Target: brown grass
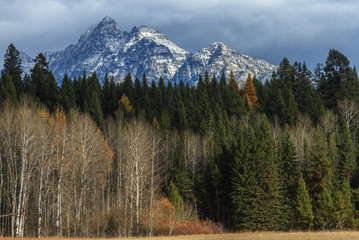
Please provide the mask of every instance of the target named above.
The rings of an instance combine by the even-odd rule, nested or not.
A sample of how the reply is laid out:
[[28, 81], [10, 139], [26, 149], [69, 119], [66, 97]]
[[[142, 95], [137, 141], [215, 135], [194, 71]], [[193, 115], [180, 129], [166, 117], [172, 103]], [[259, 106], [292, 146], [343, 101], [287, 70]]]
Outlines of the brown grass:
[[[359, 239], [359, 232], [348, 232], [344, 231], [342, 232], [299, 232], [281, 233], [269, 232], [247, 233], [224, 234], [212, 235], [188, 235], [184, 236], [162, 237], [133, 238], [126, 238], [129, 240], [342, 240]], [[86, 240], [82, 238], [63, 238], [47, 237], [43, 237], [42, 240]], [[35, 240], [39, 238], [18, 238], [15, 240]], [[5, 240], [9, 240], [13, 238], [3, 238]], [[110, 240], [108, 239], [99, 239], [95, 239], [95, 240]], [[119, 237], [118, 240], [122, 240]], [[88, 239], [89, 240], [94, 240], [94, 239]]]

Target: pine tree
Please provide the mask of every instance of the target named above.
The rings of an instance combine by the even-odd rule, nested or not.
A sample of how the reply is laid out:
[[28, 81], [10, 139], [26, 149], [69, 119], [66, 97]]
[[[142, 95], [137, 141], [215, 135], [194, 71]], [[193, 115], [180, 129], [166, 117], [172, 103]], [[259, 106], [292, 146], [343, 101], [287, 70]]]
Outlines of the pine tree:
[[45, 92], [45, 86], [46, 76], [41, 68], [39, 64], [35, 64], [34, 68], [32, 70], [31, 68], [31, 73], [32, 87], [34, 91], [34, 97], [38, 98], [41, 101], [43, 101]]
[[323, 69], [324, 73], [318, 80], [318, 91], [320, 95], [324, 101], [326, 107], [330, 109], [335, 109], [337, 106], [337, 101], [344, 98], [358, 100], [359, 86], [358, 79], [353, 69], [349, 66], [350, 62], [347, 57], [337, 50], [333, 49], [330, 49], [325, 65]]
[[341, 181], [344, 181], [350, 183], [353, 176], [355, 170], [357, 166], [356, 162], [356, 158], [353, 144], [348, 126], [344, 123], [341, 124], [342, 132], [342, 138], [341, 143], [339, 147], [339, 169]]
[[227, 85], [228, 92], [225, 94], [224, 101], [229, 117], [234, 116], [241, 117], [246, 111], [245, 105], [243, 99], [240, 95], [240, 93], [237, 80], [236, 80], [232, 71], [231, 70], [230, 79]]
[[172, 204], [175, 208], [175, 212], [178, 219], [180, 220], [184, 220], [184, 211], [183, 200], [177, 189], [176, 185], [171, 180], [167, 189], [167, 195], [168, 199]]
[[298, 181], [298, 186], [296, 199], [295, 204], [295, 213], [296, 225], [298, 229], [303, 230], [309, 230], [313, 227], [313, 223], [314, 217], [310, 197], [306, 187], [306, 184], [302, 176], [301, 176]]
[[13, 82], [12, 78], [9, 74], [9, 72], [8, 71], [1, 85], [1, 89], [0, 96], [2, 100], [3, 101], [7, 101], [11, 104], [16, 104], [17, 102], [16, 91], [15, 86]]
[[256, 92], [256, 90], [253, 83], [252, 78], [250, 73], [248, 73], [247, 81], [246, 82], [244, 86], [244, 92], [243, 99], [246, 104], [248, 109], [250, 110], [254, 109], [258, 107], [258, 98]]
[[104, 83], [102, 89], [102, 94], [103, 98], [102, 103], [102, 107], [103, 113], [105, 117], [109, 115], [113, 115], [116, 109], [117, 109], [116, 98], [116, 86], [113, 78], [112, 76], [110, 80], [107, 75], [106, 73]]
[[285, 228], [284, 223], [281, 223], [280, 219], [283, 215], [281, 211], [281, 204], [283, 200], [280, 190], [280, 183], [277, 164], [276, 162], [274, 142], [269, 123], [264, 115], [259, 126], [255, 126], [255, 129], [249, 127], [245, 135], [240, 133], [237, 143], [238, 147], [234, 157], [233, 172], [231, 177], [233, 189], [232, 196], [232, 203], [235, 211], [234, 220], [235, 228], [242, 231], [267, 230], [276, 230]]
[[352, 198], [352, 192], [349, 185], [347, 181], [344, 181], [341, 186], [340, 190], [336, 192], [334, 200], [334, 209], [335, 207], [334, 216], [335, 226], [337, 229], [352, 228], [350, 229], [355, 228], [355, 213], [356, 213]]
[[315, 228], [323, 230], [326, 229], [330, 229], [333, 227], [334, 215], [333, 216], [334, 211], [334, 207], [332, 199], [330, 193], [326, 187], [324, 187], [322, 191], [319, 195], [318, 199], [315, 203], [314, 218], [314, 224]]
[[50, 111], [50, 112], [54, 112], [54, 111], [58, 106], [60, 102], [61, 95], [60, 90], [58, 86], [55, 78], [51, 70], [48, 74], [46, 79], [45, 80], [45, 87], [44, 85], [43, 90], [44, 92], [40, 95], [43, 97], [39, 99], [47, 106]]
[[24, 84], [21, 78], [21, 73], [22, 75], [23, 71], [21, 67], [21, 60], [19, 51], [17, 50], [15, 46], [11, 43], [8, 47], [5, 54], [4, 59], [4, 68], [2, 71], [2, 77], [5, 78], [8, 72], [9, 75], [12, 79], [16, 92], [17, 96], [20, 96], [23, 92], [24, 88]]
[[65, 74], [62, 82], [61, 91], [61, 102], [64, 109], [66, 113], [69, 113], [70, 109], [76, 107], [76, 98], [75, 93], [74, 86], [71, 80], [71, 79], [68, 78], [67, 74]]
[[44, 53], [39, 53], [36, 57], [34, 61], [36, 65], [37, 64], [39, 66], [43, 73], [45, 77], [46, 78], [49, 73], [49, 63], [46, 58], [43, 54]]
[[89, 112], [92, 118], [100, 128], [101, 129], [103, 130], [104, 126], [103, 115], [100, 102], [96, 92], [93, 92], [90, 104], [89, 105]]
[[262, 230], [275, 230], [284, 228], [283, 227], [275, 216], [282, 216], [282, 213], [280, 207], [283, 201], [283, 197], [280, 191], [280, 182], [277, 163], [275, 149], [275, 145], [270, 125], [265, 115], [261, 118], [261, 122], [258, 131], [259, 139], [258, 138], [259, 145], [259, 152], [257, 153], [258, 183], [262, 190], [263, 190], [263, 194], [260, 194], [260, 206], [262, 209], [261, 215], [262, 221]]
[[288, 103], [284, 105], [286, 106], [282, 109], [281, 118], [281, 120], [283, 124], [287, 124], [291, 126], [295, 126], [298, 122], [299, 118], [299, 112], [297, 104], [292, 91], [291, 89], [287, 89], [288, 94], [287, 101], [283, 100]]
[[299, 170], [297, 164], [297, 156], [294, 144], [290, 138], [289, 132], [283, 134], [281, 139], [278, 154], [278, 158], [279, 172], [281, 183], [281, 189], [283, 197], [283, 203], [281, 204], [283, 215], [281, 221], [283, 221], [283, 225], [287, 225], [286, 229], [288, 229], [290, 224], [293, 217], [294, 206], [295, 198], [296, 195], [299, 176]]
[[264, 194], [258, 183], [257, 168], [254, 153], [258, 151], [258, 143], [255, 138], [255, 134], [253, 128], [249, 127], [245, 132], [239, 130], [237, 142], [237, 147], [234, 156], [233, 162], [231, 166], [231, 179], [232, 191], [231, 196], [232, 198], [233, 212], [232, 216], [235, 229], [241, 231], [249, 231], [262, 230], [259, 222], [261, 210], [259, 205], [260, 203], [259, 198], [260, 194]]
[[325, 188], [329, 189], [331, 185], [332, 172], [332, 165], [328, 157], [327, 143], [324, 138], [322, 133], [320, 131], [318, 127], [314, 133], [313, 140], [313, 145], [311, 148], [309, 155], [309, 160], [311, 165], [308, 171], [308, 175], [310, 182], [310, 191], [314, 199], [318, 199], [319, 195], [323, 190]]

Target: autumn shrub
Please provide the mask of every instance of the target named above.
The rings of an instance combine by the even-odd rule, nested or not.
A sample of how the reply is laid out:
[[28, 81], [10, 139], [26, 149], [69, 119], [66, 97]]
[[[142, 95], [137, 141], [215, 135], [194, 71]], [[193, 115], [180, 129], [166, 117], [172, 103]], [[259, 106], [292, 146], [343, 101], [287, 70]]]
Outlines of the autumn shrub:
[[223, 227], [209, 220], [203, 220], [201, 221], [187, 221], [177, 222], [173, 230], [173, 235], [184, 235], [203, 234], [216, 234], [223, 233]]

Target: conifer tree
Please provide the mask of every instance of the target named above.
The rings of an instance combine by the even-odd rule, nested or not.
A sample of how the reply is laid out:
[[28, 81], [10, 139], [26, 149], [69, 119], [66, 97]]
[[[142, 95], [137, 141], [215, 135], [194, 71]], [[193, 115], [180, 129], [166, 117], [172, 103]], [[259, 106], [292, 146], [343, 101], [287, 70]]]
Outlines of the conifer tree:
[[297, 104], [292, 91], [289, 87], [289, 89], [287, 89], [288, 95], [288, 100], [287, 100], [284, 108], [282, 109], [281, 120], [283, 124], [287, 124], [291, 126], [292, 126], [296, 125], [299, 119], [299, 112]]
[[258, 107], [258, 99], [255, 87], [253, 83], [252, 78], [250, 73], [248, 73], [247, 81], [246, 82], [244, 86], [244, 92], [243, 99], [246, 104], [248, 109], [250, 110], [254, 109]]
[[24, 91], [30, 96], [34, 97], [35, 95], [35, 91], [33, 83], [31, 77], [27, 74], [25, 74], [24, 79]]
[[260, 194], [260, 203], [261, 211], [262, 229], [267, 230], [275, 230], [284, 228], [283, 227], [275, 216], [282, 216], [282, 213], [280, 207], [283, 201], [283, 197], [280, 191], [280, 182], [277, 163], [275, 149], [275, 145], [270, 125], [265, 115], [263, 115], [259, 128], [259, 132], [257, 133], [259, 136], [258, 143], [259, 141], [259, 151], [257, 157], [258, 178], [258, 183], [262, 190], [264, 195]]
[[92, 118], [100, 128], [101, 129], [103, 130], [104, 124], [103, 119], [103, 115], [100, 102], [96, 92], [93, 92], [90, 104], [89, 105], [89, 112]]
[[237, 116], [238, 118], [242, 116], [246, 111], [245, 106], [243, 99], [240, 95], [240, 93], [238, 83], [234, 76], [233, 72], [231, 70], [230, 79], [227, 85], [228, 92], [229, 93], [225, 94], [224, 103], [227, 109], [229, 116]]
[[355, 228], [355, 224], [356, 222], [355, 217], [355, 213], [356, 213], [352, 198], [352, 192], [349, 185], [347, 181], [344, 181], [341, 186], [340, 190], [335, 193], [334, 202], [334, 206], [335, 210], [334, 215], [334, 220], [335, 228], [338, 229], [351, 228]]
[[323, 190], [325, 188], [329, 189], [331, 187], [332, 173], [333, 173], [332, 169], [332, 165], [328, 157], [327, 143], [324, 138], [322, 133], [320, 131], [318, 127], [314, 133], [313, 140], [313, 144], [310, 150], [309, 156], [310, 166], [308, 170], [308, 175], [310, 182], [310, 191], [314, 199], [318, 199], [319, 195]]
[[23, 71], [21, 67], [21, 60], [19, 51], [17, 50], [15, 46], [11, 43], [8, 47], [5, 54], [4, 59], [4, 68], [2, 71], [2, 77], [5, 78], [8, 72], [9, 75], [12, 79], [16, 92], [17, 96], [21, 95], [24, 89], [24, 85], [20, 75], [24, 72]]
[[334, 217], [333, 212], [334, 214], [334, 207], [332, 198], [330, 194], [330, 193], [326, 187], [324, 187], [322, 191], [319, 195], [318, 199], [315, 203], [314, 218], [314, 224], [315, 228], [323, 230], [326, 229], [331, 229], [333, 226]]
[[281, 184], [281, 189], [283, 197], [283, 201], [281, 205], [282, 210], [283, 214], [281, 220], [283, 225], [288, 229], [290, 225], [293, 218], [294, 204], [297, 188], [299, 176], [299, 172], [297, 164], [297, 156], [294, 144], [290, 138], [289, 131], [283, 134], [281, 139], [278, 154], [278, 161], [279, 173]]
[[13, 82], [12, 78], [9, 74], [9, 72], [8, 71], [1, 85], [1, 92], [0, 96], [2, 100], [3, 101], [7, 101], [12, 104], [16, 104], [17, 101], [16, 92], [15, 86]]
[[232, 171], [231, 176], [232, 193], [231, 193], [233, 209], [234, 210], [232, 216], [235, 229], [241, 231], [250, 231], [261, 230], [261, 224], [259, 223], [260, 213], [261, 213], [259, 196], [264, 193], [259, 184], [257, 179], [258, 177], [256, 173], [258, 170], [254, 153], [258, 151], [258, 143], [255, 138], [254, 128], [250, 127], [244, 132], [239, 130], [237, 142], [237, 147], [234, 156], [233, 162], [231, 166]]
[[355, 170], [357, 166], [356, 161], [355, 153], [353, 144], [348, 126], [344, 123], [341, 124], [342, 132], [342, 138], [341, 143], [339, 147], [339, 169], [341, 181], [344, 181], [350, 183], [351, 180], [353, 176]]
[[66, 113], [69, 113], [70, 109], [76, 107], [76, 99], [74, 87], [72, 82], [71, 79], [68, 78], [67, 74], [65, 74], [62, 82], [61, 89], [61, 102], [64, 109]]
[[171, 180], [167, 189], [167, 195], [168, 199], [172, 204], [175, 208], [175, 212], [178, 219], [180, 220], [184, 220], [184, 217], [183, 200], [177, 189], [176, 185]]
[[49, 108], [50, 112], [52, 112], [58, 107], [60, 100], [61, 95], [60, 90], [58, 86], [55, 78], [51, 71], [49, 71], [49, 72], [46, 79], [45, 80], [45, 86], [43, 87], [43, 91], [45, 91], [41, 94], [42, 98], [39, 99]]
[[295, 204], [295, 215], [296, 225], [298, 229], [303, 230], [309, 230], [312, 228], [313, 224], [314, 217], [310, 197], [306, 187], [306, 184], [302, 176], [301, 176], [298, 181], [298, 186], [296, 199]]
[[46, 76], [41, 68], [39, 64], [35, 64], [35, 65], [33, 69], [31, 69], [31, 75], [32, 85], [34, 92], [34, 96], [37, 98], [42, 101], [44, 98], [45, 90], [45, 86]]
[[115, 114], [114, 113], [117, 108], [116, 100], [116, 86], [113, 78], [112, 76], [110, 80], [107, 75], [106, 73], [105, 77], [104, 82], [102, 89], [102, 97], [103, 95], [102, 105], [103, 113], [105, 117], [111, 114]]

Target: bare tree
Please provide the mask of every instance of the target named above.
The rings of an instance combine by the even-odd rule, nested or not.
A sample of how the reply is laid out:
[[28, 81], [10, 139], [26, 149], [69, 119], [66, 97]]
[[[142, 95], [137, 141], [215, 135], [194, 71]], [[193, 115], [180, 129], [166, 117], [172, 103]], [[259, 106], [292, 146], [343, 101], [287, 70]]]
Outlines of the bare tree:
[[32, 176], [36, 163], [39, 154], [38, 150], [38, 146], [39, 142], [35, 132], [38, 121], [37, 120], [38, 116], [29, 103], [25, 103], [17, 109], [15, 122], [17, 129], [15, 137], [19, 149], [20, 165], [19, 191], [17, 200], [16, 219], [16, 237], [23, 237], [27, 211], [29, 194], [30, 189], [31, 185], [31, 181]]
[[[123, 171], [125, 186], [127, 194], [125, 194], [127, 198], [126, 202], [129, 206], [130, 216], [130, 235], [132, 234], [139, 235], [140, 219], [140, 208], [145, 209], [146, 200], [145, 196], [149, 195], [149, 199], [148, 203], [150, 211], [149, 215], [150, 217], [149, 223], [150, 222], [153, 214], [154, 194], [155, 194], [156, 184], [160, 184], [160, 181], [156, 181], [157, 176], [156, 169], [158, 155], [156, 150], [159, 143], [158, 136], [154, 135], [153, 128], [147, 123], [142, 120], [134, 119], [125, 126], [123, 130], [121, 142], [122, 147]], [[133, 218], [135, 214], [135, 230], [133, 230]]]
[[[75, 219], [75, 234], [86, 236], [88, 236], [88, 229], [89, 219], [85, 217], [88, 216], [92, 211], [96, 211], [94, 201], [101, 201], [101, 199], [93, 199], [93, 201], [85, 201], [86, 197], [91, 197], [97, 191], [101, 191], [101, 188], [97, 187], [99, 183], [105, 182], [109, 173], [112, 159], [112, 152], [106, 142], [97, 126], [89, 116], [75, 111], [71, 112], [71, 117], [69, 127], [69, 139], [71, 147], [70, 159], [71, 163], [71, 177], [72, 193], [74, 197]], [[96, 194], [96, 196], [102, 196], [102, 194]]]
[[347, 125], [352, 135], [353, 139], [357, 138], [356, 137], [356, 130], [358, 125], [359, 119], [359, 107], [357, 103], [353, 100], [351, 100], [346, 98], [338, 101], [338, 108], [339, 112], [343, 115]]

